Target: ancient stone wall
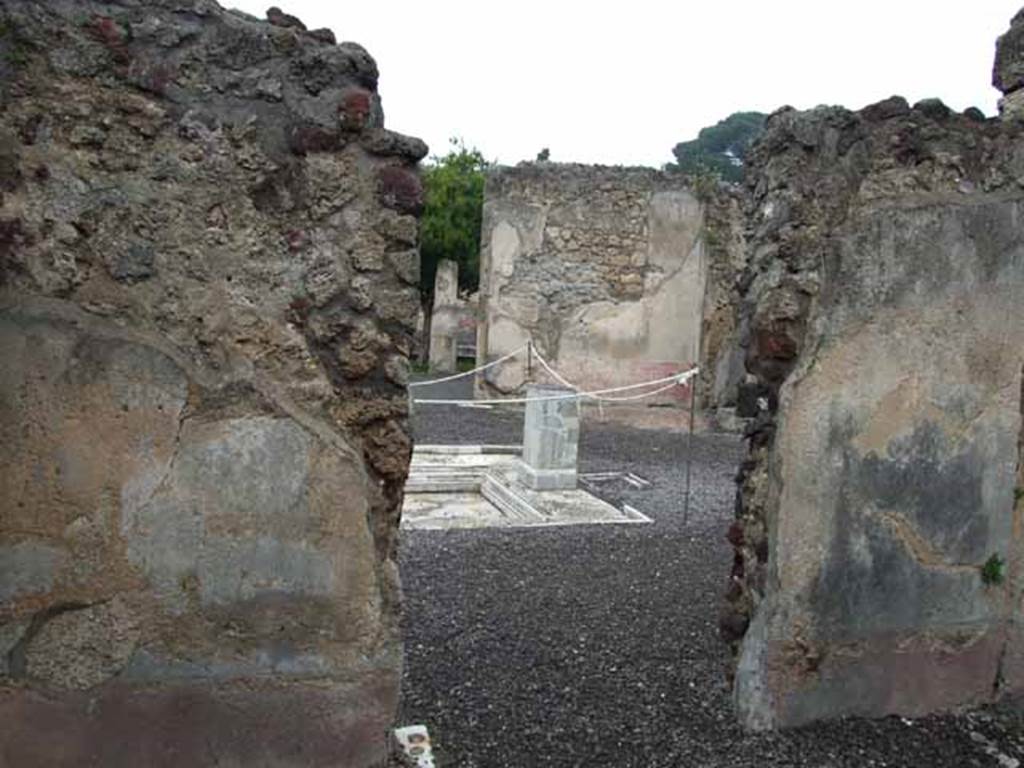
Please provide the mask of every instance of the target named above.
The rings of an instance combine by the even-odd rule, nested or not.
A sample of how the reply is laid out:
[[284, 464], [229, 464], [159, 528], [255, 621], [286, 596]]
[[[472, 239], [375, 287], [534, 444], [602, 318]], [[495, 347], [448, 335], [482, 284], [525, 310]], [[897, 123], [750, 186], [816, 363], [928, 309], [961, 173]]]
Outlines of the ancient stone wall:
[[704, 205], [702, 237], [707, 255], [708, 273], [705, 288], [700, 358], [702, 369], [701, 405], [718, 428], [735, 429], [744, 422], [738, 415], [738, 392], [746, 379], [740, 320], [741, 287], [747, 259], [746, 231], [743, 210], [745, 198], [741, 189], [734, 184], [698, 179], [697, 191]]
[[415, 163], [427, 152], [423, 143], [384, 130], [374, 61], [365, 50], [274, 10], [266, 23], [201, 0], [138, 3], [0, 0], [0, 565], [0, 762], [11, 765], [368, 765], [379, 760], [396, 704], [400, 663], [395, 527], [409, 454], [404, 387], [418, 304], [417, 216], [423, 203]]
[[[489, 174], [485, 191], [481, 263], [481, 325], [478, 332], [478, 360], [482, 362], [504, 355], [531, 339], [564, 376], [588, 389], [658, 378], [702, 359], [701, 330], [709, 266], [703, 239], [704, 207], [682, 177], [647, 169], [537, 163], [497, 169]], [[486, 382], [501, 393], [522, 387], [525, 372], [521, 367], [505, 366], [488, 373]], [[703, 352], [706, 359], [715, 359], [718, 347]]]
[[736, 523], [728, 533], [736, 553], [722, 629], [737, 653], [735, 688], [739, 716], [747, 726], [763, 728], [841, 715], [920, 714], [960, 704], [981, 702], [1024, 688], [1024, 643], [1021, 636], [1022, 492], [1020, 441], [1024, 355], [1024, 134], [1018, 124], [985, 119], [976, 109], [956, 115], [934, 99], [911, 106], [895, 97], [857, 112], [836, 108], [775, 112], [749, 159], [747, 225], [750, 264], [742, 289], [746, 369], [754, 379], [741, 396], [758, 414], [749, 432], [750, 454], [741, 471]]

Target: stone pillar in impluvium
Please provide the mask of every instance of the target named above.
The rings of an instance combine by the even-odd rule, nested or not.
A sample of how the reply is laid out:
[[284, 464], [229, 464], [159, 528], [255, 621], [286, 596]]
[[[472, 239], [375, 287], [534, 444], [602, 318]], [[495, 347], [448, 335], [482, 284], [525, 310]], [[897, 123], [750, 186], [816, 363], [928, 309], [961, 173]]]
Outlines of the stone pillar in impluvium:
[[438, 263], [435, 279], [434, 299], [431, 320], [429, 344], [429, 362], [431, 370], [441, 373], [450, 373], [455, 371], [457, 366], [458, 301], [458, 264], [452, 260], [444, 259]]
[[579, 432], [579, 402], [577, 398], [545, 399], [570, 394], [571, 390], [553, 386], [530, 384], [527, 388], [527, 397], [533, 401], [526, 404], [521, 471], [521, 482], [536, 490], [551, 490], [572, 489], [576, 487]]

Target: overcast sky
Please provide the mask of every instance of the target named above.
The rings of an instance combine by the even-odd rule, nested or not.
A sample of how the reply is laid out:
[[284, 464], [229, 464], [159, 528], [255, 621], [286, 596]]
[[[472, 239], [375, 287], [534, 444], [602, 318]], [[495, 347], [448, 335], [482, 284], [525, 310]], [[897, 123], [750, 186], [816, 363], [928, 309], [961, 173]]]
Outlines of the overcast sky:
[[381, 73], [379, 85], [388, 128], [424, 138], [434, 153], [445, 153], [449, 136], [458, 136], [505, 165], [532, 158], [547, 146], [554, 161], [659, 166], [671, 160], [671, 146], [737, 110], [771, 111], [785, 104], [804, 109], [825, 103], [857, 108], [897, 93], [911, 101], [937, 96], [958, 111], [972, 105], [995, 115], [998, 94], [990, 84], [994, 44], [1024, 0], [702, 0], [593, 2], [517, 0], [513, 2], [295, 0], [220, 0], [259, 17], [275, 1], [311, 28], [330, 27], [340, 40], [355, 40], [375, 57]]

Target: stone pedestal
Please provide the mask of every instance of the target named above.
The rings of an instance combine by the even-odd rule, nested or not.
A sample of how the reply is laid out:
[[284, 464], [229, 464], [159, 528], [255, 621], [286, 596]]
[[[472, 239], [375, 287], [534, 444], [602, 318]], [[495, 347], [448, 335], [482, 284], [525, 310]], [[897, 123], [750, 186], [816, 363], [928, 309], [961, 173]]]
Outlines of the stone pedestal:
[[[527, 404], [525, 416], [522, 462], [520, 468], [522, 483], [535, 490], [550, 490], [571, 489], [576, 487], [579, 432], [579, 401], [575, 398], [558, 400], [541, 400]], [[570, 394], [571, 390], [559, 387], [530, 384], [527, 389], [527, 398], [542, 398]]]

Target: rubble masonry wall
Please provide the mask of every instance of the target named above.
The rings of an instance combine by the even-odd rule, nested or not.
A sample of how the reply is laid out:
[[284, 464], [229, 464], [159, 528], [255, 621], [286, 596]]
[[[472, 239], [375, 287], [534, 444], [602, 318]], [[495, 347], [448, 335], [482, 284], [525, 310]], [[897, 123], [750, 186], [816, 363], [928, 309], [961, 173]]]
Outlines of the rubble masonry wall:
[[0, 6], [0, 521], [0, 752], [11, 765], [265, 764], [363, 766], [379, 761], [396, 705], [401, 659], [398, 625], [397, 517], [410, 451], [405, 396], [407, 361], [418, 310], [418, 223], [423, 198], [415, 163], [427, 153], [424, 143], [384, 130], [375, 63], [365, 50], [275, 11], [267, 23], [204, 0], [137, 3], [3, 0]]
[[751, 451], [740, 472], [736, 522], [728, 533], [736, 555], [721, 625], [736, 654], [735, 691], [739, 717], [749, 727], [766, 728], [843, 715], [921, 714], [963, 704], [978, 703], [1024, 689], [1024, 643], [1021, 636], [1022, 538], [1021, 418], [1024, 359], [1024, 171], [1020, 123], [985, 119], [977, 110], [957, 115], [935, 100], [911, 106], [895, 97], [857, 112], [836, 108], [775, 112], [749, 158], [746, 227], [749, 268], [742, 282], [740, 320], [748, 381], [744, 401], [758, 404], [748, 436]]

